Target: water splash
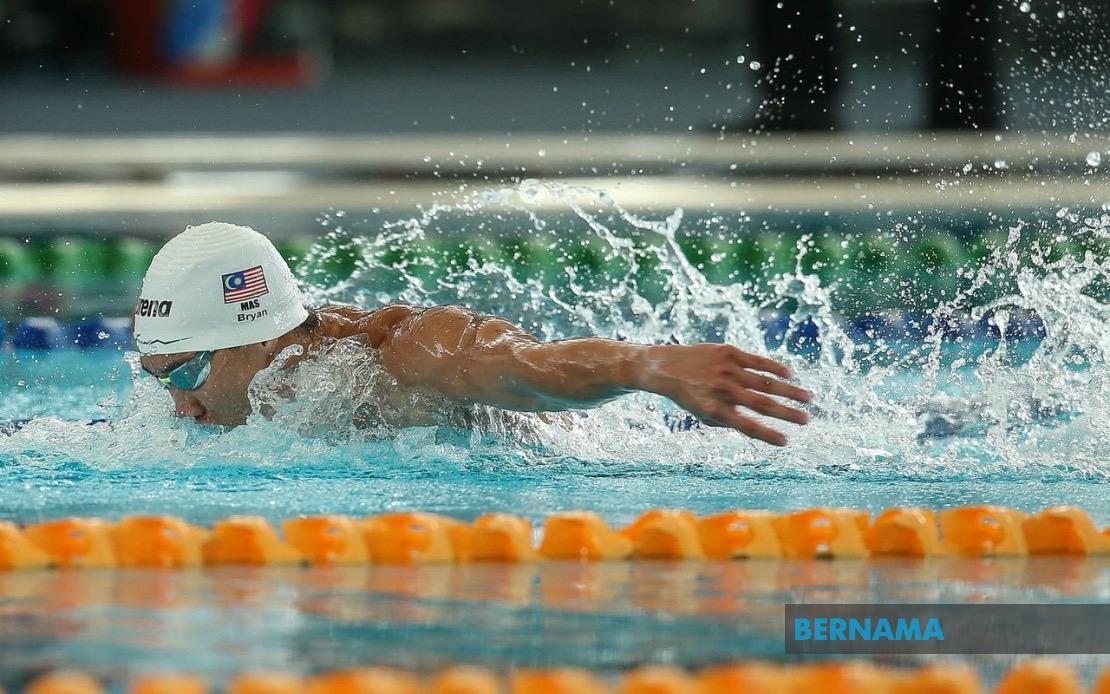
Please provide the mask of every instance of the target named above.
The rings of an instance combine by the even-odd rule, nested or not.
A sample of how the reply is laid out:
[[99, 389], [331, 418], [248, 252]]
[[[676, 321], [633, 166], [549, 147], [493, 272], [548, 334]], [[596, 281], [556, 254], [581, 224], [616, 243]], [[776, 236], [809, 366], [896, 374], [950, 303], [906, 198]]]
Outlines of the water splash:
[[[545, 338], [592, 334], [647, 343], [725, 341], [750, 351], [767, 352], [761, 322], [773, 311], [782, 327], [773, 354], [796, 369], [805, 385], [820, 394], [812, 426], [792, 431], [794, 446], [781, 453], [747, 443], [733, 433], [705, 428], [679, 435], [680, 443], [661, 435], [660, 412], [672, 410], [666, 402], [648, 397], [625, 398], [582, 419], [566, 437], [552, 432], [548, 446], [580, 456], [713, 464], [771, 464], [786, 469], [894, 468], [909, 476], [1006, 474], [1038, 467], [1059, 472], [1061, 459], [1078, 474], [1102, 477], [1109, 471], [1098, 451], [1110, 442], [1106, 421], [1107, 260], [1091, 252], [1079, 259], [1059, 254], [1056, 242], [1082, 240], [1096, 246], [1110, 239], [1110, 214], [1080, 220], [1067, 210], [1058, 220], [1017, 223], [981, 257], [965, 262], [947, 290], [925, 289], [903, 278], [903, 297], [917, 321], [876, 325], [864, 335], [850, 335], [841, 315], [858, 311], [867, 293], [844, 283], [875, 243], [873, 234], [841, 240], [841, 279], [828, 283], [806, 268], [824, 240], [804, 235], [793, 251], [794, 271], [777, 273], [764, 266], [763, 277], [734, 283], [712, 283], [681, 249], [682, 209], [659, 221], [646, 220], [623, 209], [607, 193], [528, 180], [518, 186], [471, 196], [456, 206], [434, 206], [416, 218], [392, 224], [371, 238], [335, 235], [307, 257], [300, 270], [304, 276], [320, 275], [334, 249], [348, 243], [358, 250], [356, 270], [340, 281], [323, 287], [309, 283], [305, 288], [316, 301], [340, 301], [371, 307], [390, 300], [422, 304], [459, 303], [513, 320]], [[544, 251], [553, 262], [545, 275], [521, 276], [512, 262], [521, 245]], [[887, 253], [905, 253], [926, 234], [899, 223]], [[458, 256], [450, 257], [427, 239], [455, 233]], [[486, 240], [470, 248], [458, 230], [469, 226]], [[872, 276], [868, 286], [897, 284], [888, 277]], [[551, 209], [573, 212], [551, 221]]]

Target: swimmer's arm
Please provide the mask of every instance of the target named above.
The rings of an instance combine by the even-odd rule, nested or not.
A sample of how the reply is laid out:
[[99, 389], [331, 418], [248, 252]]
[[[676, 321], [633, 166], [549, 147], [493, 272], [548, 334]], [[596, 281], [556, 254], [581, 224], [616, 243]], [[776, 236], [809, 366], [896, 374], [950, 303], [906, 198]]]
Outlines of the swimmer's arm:
[[780, 445], [786, 442], [784, 435], [735, 410], [738, 404], [762, 414], [797, 423], [806, 423], [807, 413], [783, 405], [766, 394], [808, 402], [809, 392], [764, 374], [790, 378], [787, 367], [727, 345], [641, 345], [600, 338], [582, 338], [544, 342], [505, 320], [480, 316], [460, 307], [447, 306], [415, 310], [394, 323], [381, 345], [383, 365], [404, 385], [434, 389], [450, 398], [524, 411], [545, 411], [590, 407], [639, 389], [667, 396], [711, 425], [733, 427], [753, 437]]

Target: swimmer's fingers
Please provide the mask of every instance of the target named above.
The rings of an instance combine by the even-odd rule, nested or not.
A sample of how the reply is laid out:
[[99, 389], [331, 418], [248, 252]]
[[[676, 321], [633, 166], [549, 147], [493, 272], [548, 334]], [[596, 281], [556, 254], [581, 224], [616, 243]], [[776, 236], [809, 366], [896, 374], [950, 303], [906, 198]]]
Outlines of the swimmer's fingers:
[[786, 382], [761, 375], [745, 369], [740, 371], [737, 375], [737, 379], [745, 388], [773, 395], [785, 397], [802, 403], [806, 403], [812, 400], [812, 392]]
[[726, 396], [730, 402], [743, 406], [760, 414], [801, 425], [807, 424], [810, 416], [805, 411], [789, 407], [765, 395], [737, 386], [730, 389]]
[[710, 417], [704, 420], [712, 426], [721, 426], [733, 428], [752, 438], [763, 441], [772, 445], [783, 446], [787, 445], [787, 437], [778, 431], [760, 423], [752, 418], [742, 415], [733, 407], [722, 404], [713, 410]]
[[728, 354], [736, 364], [744, 368], [773, 374], [784, 379], [789, 379], [793, 377], [791, 370], [786, 366], [768, 358], [745, 352], [737, 348], [729, 346]]

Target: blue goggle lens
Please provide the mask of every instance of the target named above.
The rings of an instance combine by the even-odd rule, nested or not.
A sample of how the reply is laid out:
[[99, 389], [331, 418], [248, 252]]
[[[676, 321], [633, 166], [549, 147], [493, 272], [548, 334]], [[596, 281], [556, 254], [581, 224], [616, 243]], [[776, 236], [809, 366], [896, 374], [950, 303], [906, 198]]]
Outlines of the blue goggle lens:
[[196, 390], [204, 384], [211, 370], [211, 351], [205, 351], [197, 354], [192, 358], [175, 368], [165, 375], [155, 377], [162, 385], [168, 388], [172, 387], [181, 390]]

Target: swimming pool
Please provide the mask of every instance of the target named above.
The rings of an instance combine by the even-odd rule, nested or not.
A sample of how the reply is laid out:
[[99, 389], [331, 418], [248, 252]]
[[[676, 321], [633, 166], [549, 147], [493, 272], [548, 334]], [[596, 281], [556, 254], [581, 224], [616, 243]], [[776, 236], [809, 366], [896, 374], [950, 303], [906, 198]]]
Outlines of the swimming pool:
[[[816, 506], [849, 507], [875, 512], [888, 507], [996, 504], [1033, 512], [1057, 504], [1081, 505], [1101, 528], [1110, 524], [1105, 451], [1110, 441], [1106, 255], [1058, 253], [1056, 224], [1069, 228], [1068, 243], [1104, 244], [1110, 223], [1099, 211], [1004, 230], [993, 249], [957, 260], [950, 283], [932, 283], [895, 262], [865, 270], [859, 254], [896, 257], [924, 233], [890, 223], [891, 236], [798, 235], [791, 263], [755, 263], [751, 274], [729, 276], [720, 267], [748, 263], [729, 243], [743, 224], [706, 213], [646, 219], [620, 209], [608, 198], [529, 184], [370, 231], [339, 215], [327, 216], [328, 233], [299, 262], [314, 303], [458, 302], [511, 318], [548, 338], [588, 333], [647, 342], [721, 340], [784, 358], [818, 396], [809, 427], [790, 430], [791, 446], [780, 451], [707, 427], [673, 431], [674, 408], [653, 396], [629, 396], [559, 424], [486, 413], [481, 428], [351, 429], [350, 416], [363, 398], [357, 379], [337, 379], [358, 355], [338, 350], [298, 374], [296, 401], [274, 400], [278, 413], [226, 432], [170, 418], [168, 397], [118, 349], [5, 350], [0, 356], [0, 422], [20, 423], [0, 439], [0, 518], [25, 523], [71, 515], [117, 518], [133, 513], [165, 513], [204, 525], [240, 512], [278, 520], [302, 514], [337, 513], [358, 516], [398, 510], [431, 511], [468, 521], [489, 510], [517, 514], [534, 521], [566, 509], [594, 509], [616, 527], [652, 507], [683, 508], [701, 515], [738, 507], [784, 511]], [[694, 666], [743, 658], [782, 658], [781, 606], [786, 599], [963, 601], [988, 595], [997, 601], [1106, 601], [1110, 595], [1110, 567], [1104, 559], [1025, 558], [1008, 560], [577, 564], [336, 569], [0, 573], [0, 670], [9, 686], [46, 667], [64, 663], [118, 679], [135, 670], [187, 669], [219, 681], [249, 666], [303, 672], [354, 664], [387, 663], [427, 670], [451, 662], [580, 665], [611, 673], [648, 661]], [[708, 228], [700, 270], [677, 242], [692, 226]], [[530, 251], [550, 256], [549, 275], [512, 264]], [[822, 277], [822, 265], [806, 268], [806, 253], [825, 253], [845, 271]], [[535, 214], [529, 205], [546, 196], [564, 200], [560, 215]], [[983, 657], [976, 660], [992, 678], [1011, 660]], [[1087, 678], [1105, 658], [1074, 659]], [[477, 231], [504, 244], [463, 242]], [[878, 311], [867, 297], [894, 297]]]

